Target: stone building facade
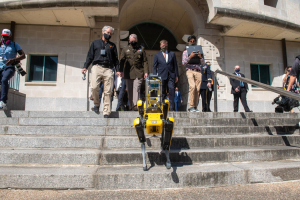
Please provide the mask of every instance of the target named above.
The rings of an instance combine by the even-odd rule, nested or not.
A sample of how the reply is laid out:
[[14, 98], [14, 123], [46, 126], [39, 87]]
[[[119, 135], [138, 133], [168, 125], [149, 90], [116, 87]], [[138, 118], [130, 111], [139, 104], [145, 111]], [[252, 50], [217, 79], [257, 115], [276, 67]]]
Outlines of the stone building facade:
[[[177, 42], [179, 48], [175, 52], [179, 68], [179, 90], [183, 93], [184, 101], [181, 109], [185, 110], [188, 106], [188, 84], [184, 68], [181, 64], [182, 48], [186, 43], [184, 36], [194, 34], [198, 39], [198, 44], [202, 45], [206, 60], [211, 62], [213, 70], [219, 69], [228, 72], [233, 72], [234, 66], [239, 65], [246, 78], [252, 78], [251, 67], [253, 65], [269, 67], [269, 73], [270, 85], [278, 87], [282, 86], [281, 77], [284, 72], [284, 67], [292, 65], [295, 56], [300, 54], [300, 2], [296, 0], [193, 0], [132, 0], [52, 1], [23, 0], [19, 1], [0, 1], [0, 29], [12, 27], [11, 21], [15, 21], [14, 32], [14, 41], [20, 44], [28, 57], [21, 63], [29, 74], [21, 78], [19, 92], [26, 94], [26, 110], [88, 111], [93, 106], [93, 102], [89, 101], [90, 92], [89, 75], [86, 80], [82, 79], [81, 69], [84, 63], [91, 41], [101, 38], [101, 30], [104, 25], [109, 25], [115, 28], [115, 32], [111, 40], [116, 44], [120, 53], [126, 42], [122, 35], [136, 26], [144, 23], [157, 24], [169, 31]], [[32, 66], [32, 56], [57, 56], [56, 81], [31, 81], [30, 66]], [[257, 112], [274, 111], [271, 101], [278, 95], [260, 88], [250, 86], [248, 101], [250, 109]], [[229, 78], [219, 75], [217, 76], [220, 86], [218, 93], [218, 111], [233, 111], [233, 98], [230, 92]], [[159, 50], [148, 48], [147, 52], [150, 68], [152, 68], [153, 56]], [[240, 112], [244, 109], [240, 107]]]

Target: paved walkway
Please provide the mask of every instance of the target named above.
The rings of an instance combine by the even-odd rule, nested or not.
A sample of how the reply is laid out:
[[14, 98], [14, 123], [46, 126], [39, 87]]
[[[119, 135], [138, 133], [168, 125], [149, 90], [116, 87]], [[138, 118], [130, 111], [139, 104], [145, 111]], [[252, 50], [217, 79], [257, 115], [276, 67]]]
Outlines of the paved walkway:
[[44, 191], [36, 190], [0, 190], [0, 200], [29, 200], [63, 199], [82, 200], [103, 199], [107, 200], [112, 199], [120, 200], [119, 199], [133, 200], [138, 199], [144, 200], [157, 199], [155, 200], [164, 199], [182, 199], [187, 200], [191, 199], [212, 200], [227, 199], [233, 200], [237, 199], [250, 200], [262, 199], [264, 200], [284, 199], [293, 200], [300, 199], [300, 181], [292, 181], [288, 182], [264, 184], [241, 185], [222, 187], [198, 188], [172, 189], [150, 190], [131, 190], [109, 191], [83, 190], [42, 190]]

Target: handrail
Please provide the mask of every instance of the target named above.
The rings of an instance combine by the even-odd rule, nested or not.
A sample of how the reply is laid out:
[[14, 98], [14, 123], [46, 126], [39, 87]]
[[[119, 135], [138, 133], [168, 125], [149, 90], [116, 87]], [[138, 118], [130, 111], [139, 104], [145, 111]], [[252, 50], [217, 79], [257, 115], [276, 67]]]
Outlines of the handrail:
[[277, 88], [266, 84], [262, 83], [246, 78], [238, 76], [235, 75], [230, 73], [218, 70], [214, 71], [216, 72], [211, 71], [215, 74], [214, 77], [214, 93], [215, 91], [214, 98], [214, 107], [215, 105], [214, 111], [217, 112], [217, 91], [216, 78], [216, 74], [221, 74], [230, 78], [231, 78], [244, 82], [254, 85], [281, 95], [300, 101], [300, 95], [287, 91], [281, 88]]
[[10, 88], [16, 91], [19, 91], [20, 78], [20, 74], [17, 68], [14, 69], [16, 69], [15, 72], [14, 76], [9, 80], [9, 88]]

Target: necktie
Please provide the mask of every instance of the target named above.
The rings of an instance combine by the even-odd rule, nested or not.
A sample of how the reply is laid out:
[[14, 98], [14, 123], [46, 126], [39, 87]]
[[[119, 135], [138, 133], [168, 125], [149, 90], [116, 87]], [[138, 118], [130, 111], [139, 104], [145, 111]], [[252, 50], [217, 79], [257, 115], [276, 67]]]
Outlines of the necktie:
[[164, 58], [166, 61], [166, 53], [164, 51], [163, 55], [164, 53]]
[[[242, 81], [240, 81], [240, 86], [243, 87], [244, 87], [244, 85]], [[236, 74], [241, 77], [240, 73]]]

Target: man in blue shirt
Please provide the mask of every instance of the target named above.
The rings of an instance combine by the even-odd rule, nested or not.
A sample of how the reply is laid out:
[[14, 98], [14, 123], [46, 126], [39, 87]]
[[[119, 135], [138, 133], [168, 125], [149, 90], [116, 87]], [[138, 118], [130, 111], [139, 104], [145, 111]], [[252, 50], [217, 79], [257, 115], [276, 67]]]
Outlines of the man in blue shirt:
[[[10, 78], [12, 78], [15, 72], [15, 65], [17, 62], [26, 58], [24, 51], [21, 48], [17, 43], [11, 41], [11, 31], [7, 29], [3, 29], [2, 32], [1, 36], [0, 61], [0, 72], [1, 86], [0, 107], [1, 110], [6, 110], [7, 108], [6, 104], [9, 87], [9, 82]], [[16, 58], [17, 54], [20, 56]]]

